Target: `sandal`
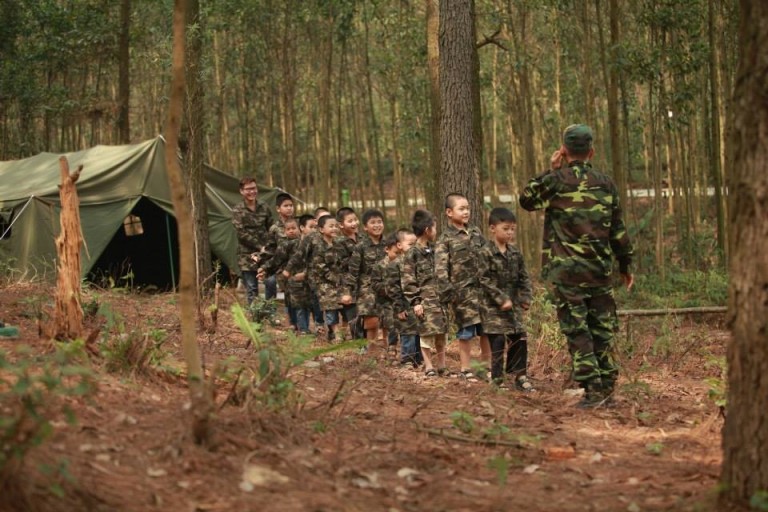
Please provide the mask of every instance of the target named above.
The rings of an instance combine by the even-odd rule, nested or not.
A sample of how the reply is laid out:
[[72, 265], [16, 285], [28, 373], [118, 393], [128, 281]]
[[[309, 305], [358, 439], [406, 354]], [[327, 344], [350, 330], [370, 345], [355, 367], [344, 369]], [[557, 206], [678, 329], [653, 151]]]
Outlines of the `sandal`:
[[425, 372], [425, 376], [428, 377], [437, 377], [438, 373], [434, 369], [430, 369]]
[[461, 370], [460, 375], [463, 378], [468, 382], [472, 382], [474, 383], [479, 382], [479, 381], [475, 374], [470, 370], [466, 369], [467, 370]]
[[527, 393], [535, 392], [537, 390], [533, 386], [527, 377], [523, 375], [517, 378], [515, 382], [515, 388], [519, 391]]
[[442, 367], [444, 368], [438, 368], [437, 371], [438, 375], [442, 377], [448, 377], [455, 376], [454, 372], [453, 372], [449, 369], [446, 367]]

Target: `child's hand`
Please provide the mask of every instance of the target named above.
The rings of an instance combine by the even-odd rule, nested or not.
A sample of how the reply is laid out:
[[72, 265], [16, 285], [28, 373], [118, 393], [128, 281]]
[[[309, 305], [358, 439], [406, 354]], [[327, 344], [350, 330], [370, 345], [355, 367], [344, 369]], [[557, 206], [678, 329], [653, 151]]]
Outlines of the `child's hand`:
[[343, 295], [340, 300], [340, 303], [344, 305], [348, 305], [352, 303], [352, 299], [351, 295]]
[[421, 304], [414, 306], [414, 313], [418, 318], [422, 318], [424, 315], [424, 310], [423, 306]]
[[399, 313], [398, 312], [397, 316], [399, 320], [403, 321], [407, 319], [407, 312], [405, 311], [403, 311]]
[[303, 272], [296, 274], [293, 279], [298, 282], [304, 281], [306, 274]]
[[507, 299], [501, 306], [500, 309], [503, 311], [508, 311], [513, 309], [513, 303], [511, 300]]
[[259, 255], [259, 253], [251, 253], [250, 257], [254, 262], [258, 263], [260, 258]]
[[282, 275], [287, 279], [291, 277], [291, 273], [286, 270], [283, 270]]
[[263, 268], [259, 268], [257, 271], [257, 277], [259, 280], [263, 280], [265, 277], [265, 272]]

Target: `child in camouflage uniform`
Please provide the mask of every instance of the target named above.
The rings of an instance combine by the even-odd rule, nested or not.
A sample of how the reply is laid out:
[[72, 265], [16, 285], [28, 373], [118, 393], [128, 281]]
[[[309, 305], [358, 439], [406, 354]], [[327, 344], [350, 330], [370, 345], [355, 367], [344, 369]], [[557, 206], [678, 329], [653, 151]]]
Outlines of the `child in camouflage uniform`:
[[[417, 210], [414, 214], [412, 220], [413, 231], [417, 238], [416, 244], [404, 255], [401, 270], [401, 278], [402, 292], [417, 319], [421, 350], [425, 368], [425, 376], [432, 377], [446, 373], [445, 348], [446, 318], [438, 294], [438, 283], [435, 270], [435, 256], [434, 241], [436, 237], [436, 224], [433, 216], [425, 210]], [[432, 364], [431, 350], [436, 350], [437, 370]]]
[[516, 228], [516, 219], [513, 213], [505, 208], [495, 208], [490, 212], [489, 220], [491, 239], [478, 256], [482, 270], [480, 281], [483, 291], [482, 325], [490, 343], [492, 358], [491, 374], [493, 383], [505, 388], [504, 375], [510, 376], [518, 390], [529, 392], [534, 390], [527, 376], [527, 336], [522, 327], [520, 311], [529, 309], [532, 293], [530, 280], [520, 251], [513, 245]]
[[402, 268], [404, 256], [416, 242], [416, 235], [410, 230], [400, 228], [392, 238], [394, 251], [388, 252], [388, 258], [383, 268], [383, 278], [386, 296], [391, 305], [391, 310], [394, 327], [400, 339], [400, 364], [409, 365], [416, 368], [423, 363], [419, 341], [419, 331], [417, 319], [403, 293], [402, 282]]
[[250, 177], [241, 178], [239, 189], [244, 202], [234, 206], [232, 210], [232, 221], [236, 231], [238, 242], [238, 265], [241, 272], [241, 277], [246, 290], [247, 303], [249, 307], [258, 294], [258, 274], [259, 260], [267, 243], [269, 229], [272, 224], [272, 216], [270, 210], [262, 203], [258, 201], [258, 187], [254, 178]]
[[[292, 197], [289, 193], [282, 192], [277, 195], [275, 200], [276, 204], [277, 219], [269, 229], [267, 236], [267, 242], [259, 262], [263, 268], [269, 259], [273, 257], [281, 241], [286, 237], [285, 232], [285, 222], [294, 218], [294, 202]], [[268, 300], [277, 297], [277, 284], [280, 280], [273, 274], [268, 273], [264, 279], [265, 287], [265, 298]], [[292, 326], [296, 323], [292, 320]]]
[[351, 256], [348, 261], [346, 270], [341, 277], [342, 293], [341, 304], [356, 304], [357, 310], [358, 322], [362, 321], [366, 339], [371, 343], [375, 343], [378, 337], [379, 319], [380, 312], [377, 306], [376, 295], [372, 286], [375, 266], [385, 257], [384, 246], [382, 242], [384, 226], [383, 213], [378, 210], [366, 210], [362, 217], [363, 227], [365, 234], [353, 249]]
[[613, 257], [617, 258], [623, 283], [631, 290], [634, 280], [629, 270], [634, 250], [623, 222], [617, 188], [609, 176], [593, 168], [589, 161], [594, 154], [592, 131], [587, 125], [577, 124], [567, 127], [563, 134], [563, 144], [551, 157], [551, 170], [531, 180], [523, 191], [518, 203], [528, 211], [545, 209], [544, 244], [542, 254], [542, 277], [552, 283], [561, 331], [566, 336], [573, 363], [573, 376], [586, 391], [580, 407], [596, 407], [608, 402], [619, 372], [611, 357], [614, 334], [617, 327], [616, 308], [612, 287]]
[[[355, 212], [351, 207], [342, 207], [337, 210], [336, 217], [340, 232], [335, 241], [336, 246], [334, 249], [338, 257], [338, 274], [336, 277], [338, 285], [341, 286], [342, 276], [348, 272], [348, 264], [358, 242], [358, 232], [359, 222]], [[354, 339], [359, 339], [364, 337], [365, 333], [357, 327], [357, 308], [353, 298], [349, 297], [344, 297], [345, 303], [341, 304], [341, 315], [344, 326], [349, 326], [350, 335]]]
[[302, 273], [295, 276], [285, 275], [283, 272], [291, 257], [298, 247], [300, 241], [298, 221], [294, 219], [286, 219], [284, 223], [284, 233], [285, 237], [281, 239], [273, 256], [259, 271], [260, 279], [264, 275], [277, 275], [277, 281], [284, 292], [285, 302], [291, 325], [299, 334], [309, 334], [309, 312], [310, 300], [309, 287]]
[[[308, 290], [310, 297], [310, 307], [315, 322], [315, 326], [319, 335], [325, 335], [325, 321], [323, 313], [320, 307], [317, 292], [309, 277], [308, 267], [312, 257], [312, 252], [315, 246], [313, 240], [319, 240], [323, 237], [317, 230], [317, 221], [312, 215], [304, 214], [299, 219], [299, 227], [301, 235], [301, 239], [296, 249], [290, 258], [283, 271], [283, 275], [289, 278], [304, 282]], [[325, 215], [329, 215], [326, 211]]]
[[435, 253], [435, 273], [440, 286], [441, 302], [452, 309], [457, 329], [461, 367], [461, 375], [468, 380], [477, 381], [471, 369], [470, 358], [471, 350], [470, 341], [476, 336], [481, 337], [481, 357], [486, 364], [490, 363], [490, 349], [487, 339], [483, 337], [480, 312], [480, 299], [478, 255], [486, 241], [479, 229], [469, 225], [470, 209], [467, 197], [457, 193], [446, 195], [445, 206], [449, 223], [437, 242]]

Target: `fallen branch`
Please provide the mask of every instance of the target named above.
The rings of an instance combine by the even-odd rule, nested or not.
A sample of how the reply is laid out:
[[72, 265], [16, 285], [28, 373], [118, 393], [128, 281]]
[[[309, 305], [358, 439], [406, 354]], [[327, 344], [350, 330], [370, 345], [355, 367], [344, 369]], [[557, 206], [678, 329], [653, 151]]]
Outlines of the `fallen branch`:
[[621, 310], [617, 311], [617, 316], [661, 316], [687, 314], [706, 314], [727, 313], [727, 307], [721, 306], [709, 306], [707, 307], [672, 308], [670, 309], [630, 310]]
[[431, 429], [417, 426], [417, 430], [436, 437], [441, 437], [449, 440], [491, 446], [506, 446], [518, 448], [523, 448], [524, 446], [519, 442], [479, 438], [470, 437], [446, 432], [442, 429]]

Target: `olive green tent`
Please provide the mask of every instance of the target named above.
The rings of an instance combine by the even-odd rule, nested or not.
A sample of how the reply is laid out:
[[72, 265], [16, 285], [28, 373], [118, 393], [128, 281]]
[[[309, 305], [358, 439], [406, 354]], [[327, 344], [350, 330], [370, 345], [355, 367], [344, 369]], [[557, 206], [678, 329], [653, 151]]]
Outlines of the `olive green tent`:
[[[175, 283], [178, 271], [177, 258], [177, 234], [164, 157], [165, 147], [162, 136], [139, 144], [119, 146], [97, 146], [86, 150], [65, 154], [72, 170], [81, 164], [84, 168], [76, 185], [80, 201], [80, 212], [85, 245], [81, 254], [83, 276], [103, 275], [118, 278], [129, 275], [138, 282], [166, 287]], [[56, 253], [54, 241], [60, 230], [59, 169], [59, 154], [43, 153], [26, 159], [0, 163], [0, 265], [7, 269], [15, 269], [27, 276], [49, 273], [53, 269]], [[231, 220], [231, 208], [242, 200], [239, 191], [239, 179], [207, 166], [204, 173], [211, 248], [216, 258], [234, 271], [237, 267], [236, 253], [237, 239]], [[279, 190], [260, 186], [260, 200], [271, 206]]]

